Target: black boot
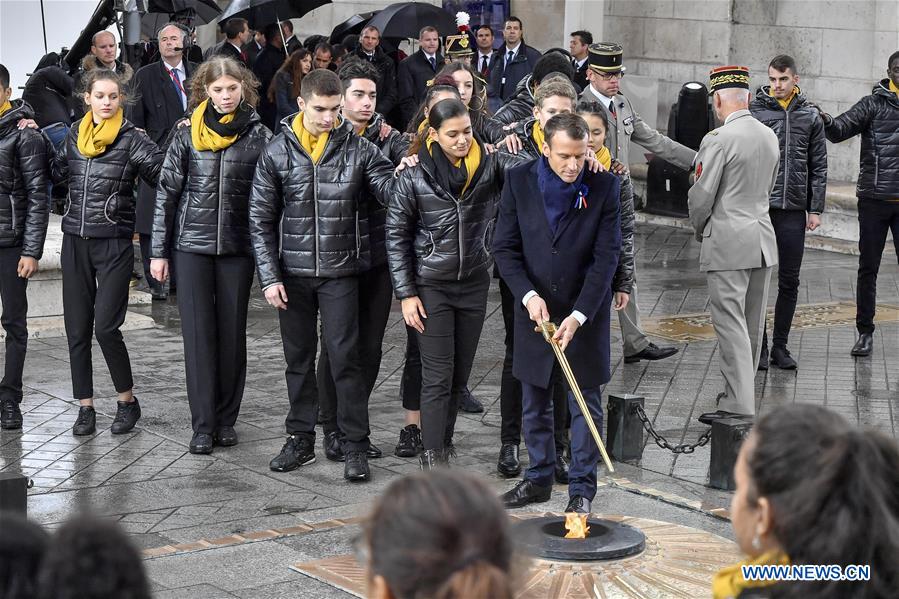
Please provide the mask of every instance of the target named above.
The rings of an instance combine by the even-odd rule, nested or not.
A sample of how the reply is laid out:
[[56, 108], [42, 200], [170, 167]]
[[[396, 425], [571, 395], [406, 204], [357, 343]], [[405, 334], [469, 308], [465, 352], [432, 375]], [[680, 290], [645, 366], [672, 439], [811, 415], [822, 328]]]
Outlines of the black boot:
[[445, 454], [443, 450], [430, 449], [432, 450], [424, 450], [419, 456], [420, 467], [422, 471], [431, 471], [445, 466], [447, 462]]
[[871, 355], [873, 348], [873, 333], [861, 333], [857, 341], [851, 350], [851, 355], [857, 357], [864, 357]]
[[498, 473], [506, 478], [518, 476], [521, 471], [521, 466], [519, 458], [519, 445], [508, 443], [502, 445], [499, 455], [497, 466]]

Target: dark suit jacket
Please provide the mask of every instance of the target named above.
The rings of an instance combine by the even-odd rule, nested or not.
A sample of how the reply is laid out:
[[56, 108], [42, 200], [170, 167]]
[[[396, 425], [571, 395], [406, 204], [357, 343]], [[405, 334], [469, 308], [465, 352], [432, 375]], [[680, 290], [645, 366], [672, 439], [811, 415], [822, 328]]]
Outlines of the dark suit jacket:
[[376, 111], [386, 117], [390, 115], [397, 103], [397, 95], [396, 66], [393, 59], [383, 51], [380, 46], [376, 47], [374, 54], [371, 60], [359, 45], [353, 54], [370, 63], [378, 70], [380, 77], [377, 87], [377, 94]]
[[540, 334], [536, 333], [521, 299], [533, 289], [545, 300], [551, 319], [558, 324], [576, 309], [588, 318], [576, 332], [565, 352], [578, 383], [584, 389], [604, 384], [610, 380], [610, 306], [612, 294], [611, 284], [618, 263], [621, 244], [619, 220], [619, 178], [607, 173], [585, 173], [583, 183], [588, 186], [587, 207], [577, 210], [572, 204], [555, 231], [551, 231], [538, 185], [538, 160], [514, 168], [506, 176], [492, 248], [501, 276], [511, 290], [515, 298], [513, 365], [513, 373], [520, 381], [548, 389], [555, 360], [554, 353]]
[[258, 46], [255, 39], [251, 39], [248, 43], [244, 45], [242, 49], [245, 53], [247, 57], [247, 65], [252, 68], [256, 58], [261, 51], [264, 46]]
[[580, 68], [576, 68], [575, 76], [573, 82], [582, 90], [586, 88], [589, 83], [587, 79], [587, 72], [589, 61], [589, 57]]
[[[160, 147], [164, 146], [170, 130], [186, 112], [177, 93], [171, 77], [161, 60], [138, 69], [133, 80], [135, 97], [135, 102], [129, 107], [127, 117], [135, 126], [145, 130], [150, 138]], [[155, 198], [155, 189], [141, 180], [138, 192], [135, 221], [135, 229], [138, 233], [147, 234], [152, 233], [152, 221]], [[186, 72], [183, 84], [186, 92], [189, 88], [188, 80], [198, 65], [185, 60], [183, 64]]]
[[433, 79], [443, 64], [444, 58], [439, 52], [435, 55], [437, 70], [432, 68], [423, 51], [419, 49], [412, 55], [400, 62], [397, 70], [398, 88], [398, 97], [404, 123], [408, 123], [415, 114], [423, 99], [428, 81]]
[[286, 59], [286, 55], [284, 49], [266, 45], [259, 53], [253, 65], [253, 71], [260, 83], [259, 90], [259, 103], [257, 107], [257, 112], [265, 125], [274, 132], [277, 126], [277, 110], [275, 102], [268, 100], [268, 91], [276, 73]]
[[300, 41], [293, 34], [286, 42], [287, 52], [291, 54], [297, 50], [301, 49], [303, 47]]
[[540, 52], [522, 42], [514, 59], [509, 65], [504, 67], [505, 57], [508, 51], [505, 46], [495, 51], [489, 68], [488, 89], [488, 95], [491, 112], [495, 112], [505, 102], [515, 95], [517, 84], [527, 75], [531, 73], [537, 61], [541, 56]]
[[248, 63], [244, 59], [240, 50], [226, 40], [215, 46], [211, 54], [214, 56], [218, 55], [233, 58], [246, 66]]

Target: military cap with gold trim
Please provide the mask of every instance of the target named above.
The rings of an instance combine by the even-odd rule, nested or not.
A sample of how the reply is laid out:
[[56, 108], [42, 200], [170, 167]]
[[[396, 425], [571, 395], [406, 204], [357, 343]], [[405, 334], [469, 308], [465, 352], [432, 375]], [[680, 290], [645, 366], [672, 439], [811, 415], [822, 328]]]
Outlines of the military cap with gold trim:
[[620, 44], [612, 42], [598, 42], [600, 43], [591, 44], [588, 49], [588, 64], [591, 69], [597, 72], [606, 73], [616, 72], [620, 71], [623, 72], [627, 69], [623, 66], [623, 50]]
[[445, 36], [444, 41], [444, 55], [450, 60], [470, 57], [474, 55], [474, 40], [469, 27], [470, 15], [465, 12], [458, 12], [456, 15], [456, 22], [459, 34]]
[[731, 88], [750, 89], [750, 77], [748, 67], [742, 66], [723, 66], [712, 69], [709, 74], [710, 82], [709, 91], [709, 95], [713, 95], [715, 91]]

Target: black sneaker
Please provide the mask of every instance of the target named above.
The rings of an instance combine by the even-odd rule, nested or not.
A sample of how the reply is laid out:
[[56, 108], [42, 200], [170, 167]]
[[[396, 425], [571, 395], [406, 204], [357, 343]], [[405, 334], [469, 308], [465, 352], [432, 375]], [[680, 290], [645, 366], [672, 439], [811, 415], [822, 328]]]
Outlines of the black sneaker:
[[23, 418], [17, 401], [11, 398], [4, 398], [0, 404], [0, 428], [7, 430], [12, 430], [21, 429], [23, 424]]
[[362, 451], [348, 451], [345, 457], [345, 465], [344, 478], [349, 481], [354, 482], [365, 482], [371, 479], [371, 474], [368, 463], [366, 452]]
[[460, 407], [461, 411], [468, 413], [482, 413], [484, 410], [483, 406], [480, 401], [475, 398], [467, 386], [462, 391], [462, 395]]
[[225, 447], [234, 446], [238, 444], [238, 436], [233, 426], [223, 426], [218, 429], [214, 435], [214, 443], [220, 446]]
[[332, 431], [324, 434], [323, 439], [323, 449], [327, 460], [338, 462], [344, 462], [345, 457], [341, 448], [339, 431]]
[[137, 397], [133, 397], [133, 402], [117, 402], [117, 410], [116, 415], [111, 426], [111, 434], [121, 434], [129, 432], [132, 430], [141, 416], [141, 412]]
[[373, 444], [370, 443], [368, 449], [366, 453], [367, 458], [372, 459], [377, 459], [383, 457], [383, 454], [381, 449]]
[[401, 429], [398, 443], [394, 452], [397, 457], [414, 457], [422, 451], [421, 429], [415, 424], [410, 424]]
[[95, 432], [96, 424], [96, 414], [94, 408], [91, 406], [81, 406], [79, 410], [78, 416], [72, 430], [74, 435], [79, 436], [85, 436], [93, 434]]
[[279, 455], [272, 459], [270, 463], [270, 470], [278, 472], [286, 472], [294, 470], [301, 466], [310, 464], [315, 462], [314, 445], [313, 441], [307, 437], [296, 435], [291, 435], [287, 439]]
[[791, 355], [788, 349], [785, 347], [774, 346], [771, 351], [770, 364], [784, 370], [793, 370], [797, 369], [797, 362]]

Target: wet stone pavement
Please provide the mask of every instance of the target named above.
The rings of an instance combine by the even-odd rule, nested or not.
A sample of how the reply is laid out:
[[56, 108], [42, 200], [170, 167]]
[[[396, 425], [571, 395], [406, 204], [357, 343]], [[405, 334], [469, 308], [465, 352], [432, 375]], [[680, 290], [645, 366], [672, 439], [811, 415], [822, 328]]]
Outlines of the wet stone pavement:
[[[342, 479], [342, 465], [326, 461], [319, 445], [317, 462], [290, 473], [272, 473], [267, 463], [281, 449], [287, 405], [277, 315], [255, 291], [248, 326], [249, 357], [247, 387], [238, 428], [239, 446], [216, 449], [212, 456], [191, 456], [186, 450], [192, 432], [184, 385], [183, 353], [175, 301], [133, 308], [156, 319], [156, 329], [125, 332], [143, 414], [135, 433], [113, 437], [108, 431], [115, 409], [114, 392], [98, 347], [94, 352], [98, 434], [86, 438], [72, 437], [70, 429], [78, 410], [72, 398], [65, 338], [31, 339], [25, 373], [24, 430], [0, 434], [0, 472], [22, 472], [34, 482], [28, 498], [29, 517], [52, 528], [84, 509], [119, 521], [147, 556], [145, 563], [157, 597], [336, 597], [349, 595], [288, 568], [295, 563], [351, 552], [351, 541], [359, 532], [357, 520], [392, 480], [418, 469], [416, 461], [392, 456], [403, 416], [398, 394], [405, 335], [398, 306], [394, 307], [384, 344], [384, 357], [378, 385], [370, 401], [372, 441], [384, 450], [384, 458], [371, 461], [373, 480], [367, 484], [349, 484]], [[853, 421], [896, 437], [899, 419], [899, 322], [879, 322], [872, 357], [857, 360], [848, 356], [856, 331], [848, 321], [831, 326], [812, 326], [792, 333], [789, 347], [799, 362], [799, 371], [768, 370], [755, 378], [760, 413], [789, 402], [814, 402], [835, 409]], [[731, 494], [707, 488], [709, 446], [678, 457], [649, 441], [639, 463], [616, 465], [616, 474], [603, 478], [593, 511], [664, 520], [732, 538], [726, 516]], [[612, 328], [613, 377], [605, 392], [642, 394], [655, 428], [673, 443], [694, 441], [704, 430], [695, 417], [711, 409], [722, 384], [714, 339], [676, 343], [681, 351], [669, 360], [623, 365], [619, 330]], [[637, 237], [640, 305], [646, 319], [707, 312], [705, 278], [697, 269], [699, 247], [687, 230], [640, 224]], [[484, 476], [500, 492], [513, 485], [494, 472], [499, 445], [499, 394], [503, 332], [498, 289], [491, 287], [488, 314], [470, 382], [473, 393], [485, 403], [485, 413], [461, 415], [455, 442], [460, 457], [453, 465]], [[856, 257], [807, 249], [802, 270], [800, 305], [854, 301]], [[891, 248], [885, 255], [879, 279], [878, 304], [899, 308], [899, 268]], [[562, 511], [567, 501], [567, 488], [556, 485], [551, 501], [538, 509]], [[772, 282], [770, 307], [777, 292]]]

